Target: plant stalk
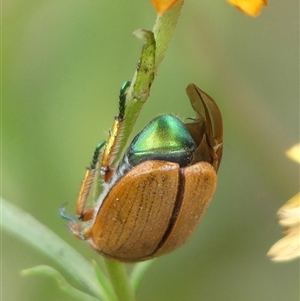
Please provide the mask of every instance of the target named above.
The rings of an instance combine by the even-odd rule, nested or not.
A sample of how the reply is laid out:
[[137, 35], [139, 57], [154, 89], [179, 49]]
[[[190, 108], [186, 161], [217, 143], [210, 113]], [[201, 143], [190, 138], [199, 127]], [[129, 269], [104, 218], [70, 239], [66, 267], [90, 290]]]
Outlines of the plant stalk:
[[135, 301], [135, 295], [133, 289], [129, 280], [127, 272], [125, 266], [125, 264], [118, 262], [105, 258], [104, 260], [108, 276], [111, 282], [113, 288], [115, 292], [116, 297], [118, 301]]

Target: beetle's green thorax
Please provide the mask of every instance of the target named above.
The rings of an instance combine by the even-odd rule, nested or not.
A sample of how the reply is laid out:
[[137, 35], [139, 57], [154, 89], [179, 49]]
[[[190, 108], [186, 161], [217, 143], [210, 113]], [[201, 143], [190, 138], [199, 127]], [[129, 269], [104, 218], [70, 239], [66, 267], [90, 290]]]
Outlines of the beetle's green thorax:
[[192, 161], [194, 152], [196, 148], [196, 145], [189, 132], [183, 122], [175, 116], [170, 114], [165, 114], [157, 117], [150, 122], [133, 140], [128, 150], [127, 155], [130, 163], [134, 166], [146, 160], [161, 160], [175, 162], [182, 166], [187, 166]]

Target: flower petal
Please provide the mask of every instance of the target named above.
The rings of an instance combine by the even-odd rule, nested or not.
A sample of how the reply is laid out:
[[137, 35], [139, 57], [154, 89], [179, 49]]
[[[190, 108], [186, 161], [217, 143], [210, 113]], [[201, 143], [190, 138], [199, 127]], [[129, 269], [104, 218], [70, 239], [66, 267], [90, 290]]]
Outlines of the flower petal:
[[278, 210], [278, 213], [279, 223], [284, 226], [291, 226], [300, 223], [300, 193], [298, 193], [283, 206]]
[[169, 10], [170, 9], [175, 5], [178, 3], [184, 1], [182, 0], [151, 0], [154, 7], [158, 14], [162, 14]]
[[286, 151], [286, 155], [291, 159], [299, 163], [300, 163], [300, 143], [297, 144], [293, 146], [293, 147]]
[[285, 261], [293, 259], [300, 256], [300, 236], [299, 238], [300, 232], [299, 225], [295, 226], [297, 227], [291, 227], [288, 229], [289, 233], [288, 235], [281, 239], [272, 246], [267, 255], [274, 261]]
[[267, 0], [227, 0], [228, 2], [243, 12], [253, 17], [254, 17], [258, 16], [263, 6], [267, 6]]

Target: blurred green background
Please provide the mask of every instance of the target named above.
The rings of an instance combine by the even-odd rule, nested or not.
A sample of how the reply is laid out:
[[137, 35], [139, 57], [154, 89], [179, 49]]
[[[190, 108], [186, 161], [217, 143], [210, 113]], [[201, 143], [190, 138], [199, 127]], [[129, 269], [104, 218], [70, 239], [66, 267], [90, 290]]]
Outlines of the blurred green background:
[[[187, 84], [193, 82], [214, 97], [222, 110], [224, 123], [224, 153], [219, 175], [218, 189], [213, 201], [201, 224], [189, 243], [174, 253], [158, 259], [146, 275], [138, 293], [138, 301], [181, 301], [250, 300], [294, 301], [299, 299], [299, 260], [286, 263], [273, 263], [265, 256], [268, 250], [282, 235], [276, 219], [276, 210], [299, 191], [299, 166], [285, 157], [285, 150], [299, 141], [299, 1], [271, 1], [259, 18], [253, 19], [242, 14], [222, 0], [188, 0], [185, 4], [173, 39], [153, 85], [150, 98], [139, 118], [135, 133], [159, 113], [176, 113], [182, 117], [193, 116], [185, 91]], [[72, 211], [80, 184], [94, 148], [99, 141], [104, 139], [116, 113], [119, 88], [124, 81], [132, 78], [142, 44], [130, 34], [137, 28], [151, 29], [155, 19], [155, 13], [149, 1], [53, 0], [31, 1], [12, 0], [3, 2], [3, 65], [2, 196], [27, 211], [90, 259], [99, 256], [84, 243], [72, 237], [58, 213], [58, 207], [69, 201], [68, 211]], [[45, 263], [62, 270], [40, 253], [3, 230], [2, 235], [2, 301], [50, 300], [65, 301], [72, 300], [58, 289], [54, 280], [46, 277], [20, 277], [20, 270]]]

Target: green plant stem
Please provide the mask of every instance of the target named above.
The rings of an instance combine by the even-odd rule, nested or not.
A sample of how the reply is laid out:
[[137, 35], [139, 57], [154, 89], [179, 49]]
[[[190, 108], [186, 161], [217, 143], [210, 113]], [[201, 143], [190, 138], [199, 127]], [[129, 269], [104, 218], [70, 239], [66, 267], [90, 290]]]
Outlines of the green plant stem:
[[121, 263], [108, 259], [105, 258], [104, 260], [106, 267], [107, 273], [110, 280], [118, 301], [135, 301], [135, 295], [130, 283], [125, 266], [125, 264]]
[[135, 31], [134, 35], [139, 38], [145, 40], [142, 50], [137, 69], [126, 94], [125, 118], [122, 123], [120, 136], [123, 137], [119, 141], [115, 158], [114, 163], [119, 160], [123, 153], [125, 147], [127, 143], [129, 137], [133, 129], [134, 124], [144, 103], [145, 103], [149, 96], [150, 90], [151, 85], [154, 79], [155, 71], [155, 57], [156, 45], [153, 32], [145, 30], [140, 29]]
[[168, 46], [177, 24], [181, 11], [184, 1], [182, 1], [173, 7], [173, 8], [162, 15], [158, 15], [153, 28], [153, 31], [156, 42], [156, 51], [155, 70], [157, 71], [163, 59]]
[[[101, 269], [100, 267], [94, 259], [92, 262], [93, 268], [94, 266], [95, 273], [97, 277], [99, 282], [103, 288], [106, 293], [106, 297], [107, 297], [109, 301], [117, 301], [116, 298], [114, 290], [110, 281], [110, 279], [108, 279], [107, 274], [106, 276], [104, 272], [105, 268], [103, 263]], [[104, 260], [103, 258], [102, 262], [102, 264]]]
[[130, 280], [133, 290], [136, 292], [141, 282], [144, 275], [149, 268], [156, 260], [157, 259], [151, 259], [153, 260], [149, 260], [135, 264], [135, 265], [130, 275]]
[[167, 50], [170, 41], [175, 29], [182, 8], [183, 0], [163, 15], [158, 15], [153, 28], [153, 32], [142, 30], [135, 31], [135, 35], [140, 38], [147, 39], [143, 49], [139, 63], [139, 66], [135, 72], [129, 89], [126, 98], [126, 105], [125, 118], [122, 131], [122, 138], [118, 146], [115, 156], [117, 161], [123, 153], [130, 135], [132, 133], [133, 127], [144, 104], [147, 100], [150, 94], [151, 85]]

